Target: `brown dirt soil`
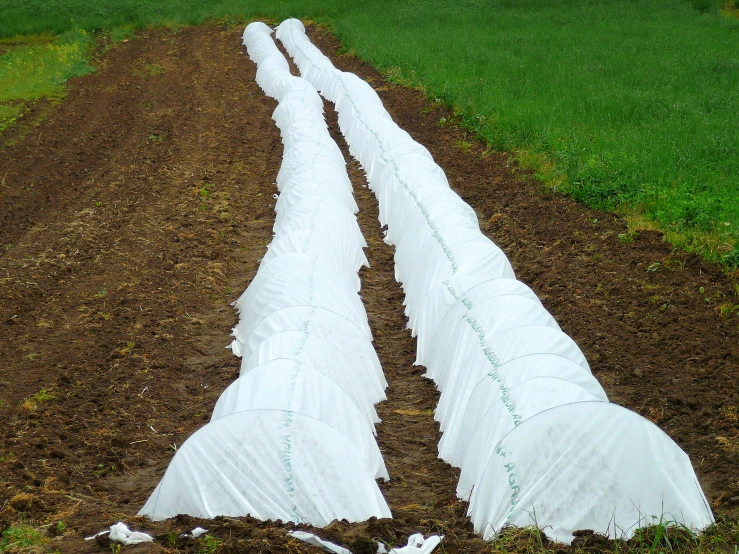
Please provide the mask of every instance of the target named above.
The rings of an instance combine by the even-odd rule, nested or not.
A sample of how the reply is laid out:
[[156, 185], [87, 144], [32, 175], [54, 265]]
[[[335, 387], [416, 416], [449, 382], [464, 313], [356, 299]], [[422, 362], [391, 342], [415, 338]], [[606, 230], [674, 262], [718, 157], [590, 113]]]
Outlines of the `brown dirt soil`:
[[[0, 530], [22, 521], [47, 530], [49, 540], [39, 551], [110, 552], [108, 540], [82, 541], [120, 519], [157, 536], [155, 544], [128, 548], [126, 552], [198, 552], [204, 541], [178, 537], [199, 524], [222, 542], [219, 552], [318, 552], [286, 535], [292, 527], [235, 517], [204, 521], [186, 517], [155, 523], [134, 517], [167, 467], [176, 447], [207, 421], [218, 395], [238, 375], [239, 361], [225, 349], [236, 316], [230, 306], [253, 277], [272, 234], [274, 184], [283, 151], [270, 115], [275, 105], [254, 84], [255, 68], [240, 45], [241, 28], [206, 26], [185, 29], [149, 31], [104, 53], [97, 72], [73, 81], [66, 101], [50, 108], [46, 119], [2, 150], [0, 209]], [[593, 212], [565, 198], [538, 191], [506, 156], [488, 152], [453, 124], [439, 128], [439, 118], [453, 119], [442, 107], [430, 106], [421, 93], [386, 83], [375, 70], [355, 58], [337, 55], [338, 41], [315, 28], [311, 36], [339, 67], [354, 71], [375, 85], [396, 121], [429, 149], [457, 191], [477, 210], [484, 231], [505, 250], [520, 278], [537, 292], [565, 331], [580, 344], [611, 399], [656, 421], [689, 453], [708, 498], [721, 514], [737, 514], [729, 499], [739, 495], [738, 386], [734, 377], [739, 361], [739, 318], [718, 315], [719, 305], [737, 301], [733, 282], [714, 266], [671, 250], [657, 233], [643, 231], [633, 242], [622, 244], [623, 222], [611, 215]], [[377, 433], [392, 480], [381, 485], [395, 518], [353, 525], [337, 522], [319, 533], [359, 552], [375, 552], [371, 539], [403, 544], [411, 532], [445, 533], [446, 552], [487, 550], [489, 545], [475, 537], [454, 492], [457, 471], [435, 458], [439, 432], [431, 414], [439, 395], [412, 363], [415, 345], [404, 325], [401, 289], [393, 280], [392, 250], [381, 241], [376, 204], [355, 161], [349, 164], [372, 268], [362, 270], [363, 296], [389, 384], [388, 401], [377, 407], [383, 421]], [[329, 108], [331, 130], [350, 160]]]

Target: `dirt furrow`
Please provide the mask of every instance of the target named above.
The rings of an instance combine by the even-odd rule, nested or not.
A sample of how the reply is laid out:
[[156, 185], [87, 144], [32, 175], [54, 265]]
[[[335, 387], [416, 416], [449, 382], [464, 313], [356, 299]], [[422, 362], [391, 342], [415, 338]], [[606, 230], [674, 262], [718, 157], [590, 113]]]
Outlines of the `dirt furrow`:
[[[362, 168], [352, 156], [338, 126], [338, 115], [331, 103], [324, 100], [324, 110], [329, 132], [342, 151], [359, 209], [357, 219], [368, 246], [365, 252], [371, 267], [360, 270], [362, 285], [361, 294], [373, 334], [375, 347], [388, 383], [387, 400], [376, 406], [382, 422], [377, 428], [378, 442], [390, 475], [390, 480], [380, 485], [395, 521], [378, 531], [392, 542], [405, 541], [410, 534], [420, 532], [427, 534], [441, 533], [457, 539], [477, 541], [466, 514], [466, 504], [457, 500], [455, 493], [458, 471], [438, 458], [437, 447], [441, 434], [432, 414], [440, 396], [433, 383], [421, 376], [426, 368], [414, 366], [416, 342], [411, 336], [403, 306], [404, 294], [394, 275], [394, 248], [385, 243], [378, 218], [379, 204], [369, 188]], [[357, 526], [337, 525], [343, 532], [335, 536], [340, 543], [356, 533]], [[278, 46], [285, 56], [294, 75], [301, 74], [279, 41]], [[373, 548], [362, 537], [353, 545], [355, 549]], [[373, 525], [359, 524], [359, 529], [372, 529]]]
[[[387, 400], [377, 406], [382, 422], [378, 427], [378, 440], [390, 474], [390, 481], [380, 485], [394, 516], [408, 527], [409, 532], [442, 533], [458, 532], [469, 524], [464, 516], [465, 505], [457, 500], [454, 493], [459, 472], [437, 457], [437, 447], [441, 434], [432, 414], [440, 396], [433, 383], [421, 376], [426, 368], [414, 366], [416, 342], [411, 336], [404, 313], [402, 288], [394, 279], [394, 248], [385, 244], [378, 219], [378, 202], [368, 187], [363, 170], [351, 156], [338, 128], [335, 111], [328, 102], [326, 112], [330, 132], [344, 154], [359, 208], [358, 221], [368, 244], [366, 252], [371, 267], [361, 270], [362, 294], [375, 340], [374, 344], [388, 382]], [[398, 535], [397, 540], [406, 539]]]

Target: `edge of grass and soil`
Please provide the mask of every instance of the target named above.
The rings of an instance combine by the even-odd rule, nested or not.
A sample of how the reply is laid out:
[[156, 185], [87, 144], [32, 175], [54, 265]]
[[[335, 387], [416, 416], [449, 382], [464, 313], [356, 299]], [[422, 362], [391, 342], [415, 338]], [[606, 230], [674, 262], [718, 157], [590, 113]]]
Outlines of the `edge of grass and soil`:
[[[361, 42], [356, 29], [330, 22], [326, 27], [345, 44], [343, 51], [371, 63], [391, 82], [421, 91], [431, 102], [441, 104], [453, 114], [453, 119], [439, 121], [440, 126], [450, 123], [463, 127], [474, 137], [484, 141], [490, 151], [510, 152], [517, 165], [528, 172], [528, 177], [549, 192], [566, 194], [594, 209], [613, 213], [625, 219], [631, 232], [654, 230], [662, 232], [669, 243], [689, 253], [696, 253], [739, 278], [739, 222], [735, 194], [739, 181], [733, 161], [739, 153], [737, 140], [717, 132], [709, 138], [707, 129], [696, 137], [688, 136], [694, 129], [675, 140], [675, 152], [661, 151], [656, 153], [665, 175], [656, 180], [637, 181], [642, 172], [633, 162], [635, 146], [630, 151], [598, 150], [595, 146], [606, 135], [633, 124], [635, 128], [650, 125], [651, 113], [661, 110], [671, 132], [676, 130], [671, 120], [696, 116], [697, 125], [731, 94], [732, 86], [720, 91], [714, 85], [728, 73], [739, 78], [739, 58], [734, 51], [722, 53], [726, 59], [708, 67], [696, 66], [695, 72], [711, 70], [702, 78], [702, 86], [709, 82], [714, 89], [708, 96], [694, 101], [704, 104], [694, 114], [686, 115], [692, 108], [666, 104], [676, 99], [639, 82], [633, 84], [640, 97], [631, 99], [634, 105], [614, 105], [620, 119], [614, 129], [581, 124], [574, 118], [569, 129], [556, 128], [558, 121], [545, 121], [539, 129], [532, 121], [545, 105], [542, 101], [528, 112], [523, 101], [515, 102], [511, 85], [496, 100], [502, 105], [508, 103], [521, 112], [516, 117], [498, 112], [493, 100], [478, 92], [487, 82], [504, 80], [484, 74], [494, 65], [474, 60], [463, 64], [473, 75], [467, 79], [455, 67], [437, 67], [437, 63], [418, 68], [408, 61], [411, 56], [392, 56], [387, 46], [352, 46]], [[683, 20], [695, 17], [697, 25], [723, 27], [732, 32], [739, 29], [736, 19], [739, 11], [731, 1], [721, 5], [713, 0], [690, 0], [691, 10], [681, 16]], [[524, 31], [504, 29], [504, 38], [514, 47], [526, 32], [532, 42], [542, 40], [544, 25], [562, 26], [573, 23], [564, 16], [559, 22], [552, 7], [550, 17], [542, 17]], [[519, 94], [534, 104], [541, 89], [533, 90], [526, 67], [503, 59], [519, 73], [511, 78], [521, 82]], [[706, 159], [695, 158], [688, 162], [677, 158], [677, 150], [692, 141], [695, 152], [706, 152]], [[577, 100], [585, 105], [583, 111], [596, 111], [600, 100], [609, 100], [609, 92]], [[687, 167], [705, 165], [691, 175], [669, 170], [670, 163]], [[577, 91], [567, 90], [564, 82], [555, 82], [557, 95], [577, 97]], [[550, 107], [568, 111], [570, 117], [575, 117], [576, 109], [557, 99]], [[652, 140], [660, 133], [630, 136], [623, 141]], [[724, 114], [728, 119], [718, 125], [735, 125], [735, 115]], [[679, 77], [687, 81], [698, 81], [698, 74], [687, 79], [690, 69]], [[617, 76], [624, 79], [639, 78], [640, 74], [628, 75], [627, 71]], [[630, 166], [631, 175], [625, 174], [620, 160]], [[528, 46], [526, 62], [537, 52]], [[624, 32], [639, 34], [635, 25]], [[534, 83], [544, 89], [547, 85], [540, 79]], [[553, 60], [555, 68], [565, 64], [561, 60]], [[651, 146], [645, 143], [641, 151], [647, 152]], [[468, 145], [463, 142], [457, 146], [464, 150]], [[655, 72], [665, 72], [668, 68], [656, 68]], [[677, 86], [671, 82], [664, 92]], [[608, 33], [621, 31], [605, 27]], [[547, 57], [543, 46], [538, 53]], [[620, 114], [633, 108], [636, 113]], [[678, 199], [673, 205], [671, 194]]]
[[36, 123], [40, 121], [56, 103], [60, 102], [66, 96], [66, 82], [71, 79], [94, 71], [93, 58], [94, 37], [85, 31], [76, 29], [55, 37], [47, 34], [31, 36], [15, 36], [0, 39], [0, 136], [5, 144], [18, 140]]

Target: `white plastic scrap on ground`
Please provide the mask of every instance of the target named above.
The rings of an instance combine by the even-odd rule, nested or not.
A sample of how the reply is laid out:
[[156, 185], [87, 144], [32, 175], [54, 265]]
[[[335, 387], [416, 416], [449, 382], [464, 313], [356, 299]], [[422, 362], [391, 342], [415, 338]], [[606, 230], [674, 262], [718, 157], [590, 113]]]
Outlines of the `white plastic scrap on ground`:
[[430, 554], [440, 543], [443, 539], [444, 536], [432, 535], [425, 539], [422, 534], [414, 534], [409, 537], [407, 546], [391, 548], [388, 552], [382, 543], [378, 543], [378, 549], [377, 554]]
[[338, 518], [353, 521], [392, 517], [375, 479], [389, 477], [375, 438], [375, 424], [380, 422], [374, 405], [384, 399], [387, 383], [372, 344], [372, 336], [359, 292], [361, 285], [357, 273], [367, 262], [363, 249], [367, 246], [356, 219], [357, 208], [342, 152], [330, 136], [323, 115], [323, 101], [309, 81], [290, 74], [288, 63], [273, 41], [270, 28], [262, 23], [251, 23], [242, 37], [251, 59], [257, 64], [256, 81], [265, 93], [279, 101], [273, 115], [285, 148], [276, 181], [278, 190], [274, 237], [254, 279], [235, 304], [239, 317], [231, 347], [242, 359], [240, 377], [220, 395], [210, 421], [179, 447], [163, 478], [139, 513], [159, 521], [183, 513], [198, 517], [243, 516], [323, 526]]
[[540, 525], [550, 537], [569, 544], [576, 529], [590, 529], [614, 537], [630, 537], [637, 528], [665, 518], [699, 530], [715, 521], [687, 455], [658, 427], [635, 413], [610, 403], [579, 348], [560, 328], [529, 288], [515, 279], [513, 269], [501, 250], [480, 231], [475, 212], [451, 189], [445, 175], [426, 149], [395, 124], [375, 90], [358, 76], [338, 70], [309, 40], [301, 22], [290, 18], [277, 27], [277, 35], [307, 81], [337, 107], [340, 128], [351, 150], [366, 172], [370, 188], [379, 200], [381, 225], [387, 225], [386, 242], [395, 246], [396, 276], [404, 289], [409, 328], [418, 339], [416, 363], [425, 365], [442, 394], [435, 415], [444, 434], [439, 447], [439, 457], [462, 469], [457, 496], [470, 501], [469, 513], [477, 532], [490, 539], [507, 525]]
[[351, 551], [334, 543], [325, 540], [311, 533], [300, 531], [293, 531], [288, 533], [289, 535], [309, 544], [319, 547], [329, 552], [336, 554], [352, 554]]
[[89, 537], [85, 537], [85, 541], [93, 540], [99, 536], [107, 534], [110, 540], [114, 542], [118, 542], [124, 545], [132, 545], [150, 542], [153, 542], [153, 537], [146, 533], [135, 531], [131, 531], [126, 524], [119, 522], [110, 527], [110, 531], [101, 531], [101, 532]]
[[[388, 551], [386, 545], [381, 542], [378, 542], [377, 554], [430, 554], [440, 543], [444, 536], [432, 535], [425, 539], [422, 534], [414, 534], [409, 537], [407, 546], [392, 548]], [[350, 550], [323, 539], [314, 534], [301, 531], [292, 531], [287, 534], [307, 543], [322, 548], [327, 551], [336, 554], [353, 554]]]

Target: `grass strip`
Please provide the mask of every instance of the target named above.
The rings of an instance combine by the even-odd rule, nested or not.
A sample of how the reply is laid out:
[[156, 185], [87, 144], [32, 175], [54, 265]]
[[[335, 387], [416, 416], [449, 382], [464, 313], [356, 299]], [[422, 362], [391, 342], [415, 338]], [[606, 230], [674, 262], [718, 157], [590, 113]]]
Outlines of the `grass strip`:
[[94, 70], [89, 60], [89, 52], [94, 40], [89, 33], [83, 30], [73, 30], [56, 37], [45, 34], [34, 36], [18, 36], [0, 40], [0, 101], [0, 133], [15, 124], [30, 108], [35, 102], [43, 98], [53, 101], [61, 99], [66, 92], [65, 83], [70, 78], [86, 74]]

